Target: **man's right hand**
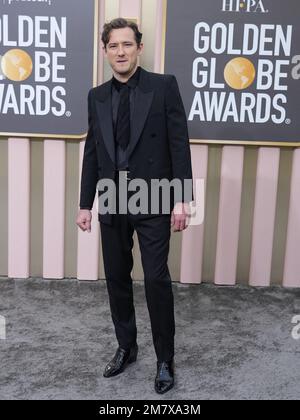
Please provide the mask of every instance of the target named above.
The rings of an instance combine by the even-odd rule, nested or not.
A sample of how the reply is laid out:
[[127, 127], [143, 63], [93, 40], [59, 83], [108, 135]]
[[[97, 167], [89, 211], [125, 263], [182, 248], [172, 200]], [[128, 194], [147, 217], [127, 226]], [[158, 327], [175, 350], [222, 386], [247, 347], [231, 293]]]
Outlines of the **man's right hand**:
[[90, 210], [84, 209], [80, 209], [77, 217], [76, 223], [78, 226], [82, 231], [87, 231], [89, 234], [91, 231], [91, 226], [92, 214]]

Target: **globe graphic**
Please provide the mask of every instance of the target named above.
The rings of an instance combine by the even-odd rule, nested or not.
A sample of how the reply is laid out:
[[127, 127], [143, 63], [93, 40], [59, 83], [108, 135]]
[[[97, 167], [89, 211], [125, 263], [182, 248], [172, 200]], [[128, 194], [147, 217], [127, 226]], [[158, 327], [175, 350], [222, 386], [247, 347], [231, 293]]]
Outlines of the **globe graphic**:
[[1, 65], [2, 57], [0, 54], [0, 80], [3, 80], [5, 77], [2, 71]]
[[29, 54], [22, 50], [18, 49], [13, 49], [6, 52], [3, 56], [1, 62], [1, 69], [4, 76], [13, 81], [20, 82], [26, 80], [31, 75], [33, 66], [32, 60]]
[[250, 60], [243, 57], [237, 57], [228, 62], [224, 70], [224, 77], [226, 82], [231, 88], [239, 90], [245, 89], [250, 86], [253, 82], [255, 78], [256, 73], [255, 68], [253, 64]]

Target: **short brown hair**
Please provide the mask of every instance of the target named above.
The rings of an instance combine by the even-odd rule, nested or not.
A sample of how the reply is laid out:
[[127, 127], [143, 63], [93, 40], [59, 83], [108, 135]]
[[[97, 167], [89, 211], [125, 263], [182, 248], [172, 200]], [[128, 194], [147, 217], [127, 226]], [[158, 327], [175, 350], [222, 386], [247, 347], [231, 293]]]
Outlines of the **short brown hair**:
[[104, 25], [102, 34], [101, 39], [104, 45], [105, 50], [106, 48], [110, 38], [110, 34], [112, 30], [116, 29], [127, 28], [127, 27], [132, 29], [134, 33], [136, 42], [138, 47], [140, 46], [142, 39], [142, 33], [140, 32], [136, 23], [123, 18], [117, 18], [105, 24]]

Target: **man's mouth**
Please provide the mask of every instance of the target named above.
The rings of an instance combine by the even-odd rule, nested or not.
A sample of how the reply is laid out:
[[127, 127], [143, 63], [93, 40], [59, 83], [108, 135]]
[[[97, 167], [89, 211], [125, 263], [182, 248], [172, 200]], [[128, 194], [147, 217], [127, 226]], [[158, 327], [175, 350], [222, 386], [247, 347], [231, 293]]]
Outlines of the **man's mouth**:
[[128, 61], [126, 60], [118, 60], [117, 63], [125, 63]]

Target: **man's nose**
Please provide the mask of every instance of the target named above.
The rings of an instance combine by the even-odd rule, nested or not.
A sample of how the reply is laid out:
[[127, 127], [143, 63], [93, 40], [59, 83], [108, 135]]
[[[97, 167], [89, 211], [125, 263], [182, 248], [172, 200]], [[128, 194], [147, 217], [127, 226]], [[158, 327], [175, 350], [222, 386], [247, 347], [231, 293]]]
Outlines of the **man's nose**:
[[118, 54], [119, 56], [123, 56], [124, 55], [124, 51], [122, 46], [119, 46], [118, 49]]

